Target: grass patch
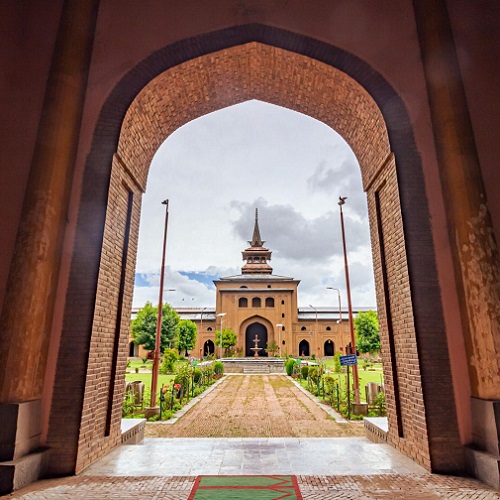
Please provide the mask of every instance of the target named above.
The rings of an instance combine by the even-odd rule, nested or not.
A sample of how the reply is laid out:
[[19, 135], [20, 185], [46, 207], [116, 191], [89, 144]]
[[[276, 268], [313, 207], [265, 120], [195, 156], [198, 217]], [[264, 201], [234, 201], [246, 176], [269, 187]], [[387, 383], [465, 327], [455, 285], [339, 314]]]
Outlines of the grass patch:
[[[151, 385], [152, 373], [127, 373], [124, 379], [128, 382], [139, 381], [143, 382], [145, 386], [145, 390], [150, 390]], [[158, 377], [158, 387], [161, 387], [161, 385], [172, 385], [175, 375], [161, 375], [161, 373]]]

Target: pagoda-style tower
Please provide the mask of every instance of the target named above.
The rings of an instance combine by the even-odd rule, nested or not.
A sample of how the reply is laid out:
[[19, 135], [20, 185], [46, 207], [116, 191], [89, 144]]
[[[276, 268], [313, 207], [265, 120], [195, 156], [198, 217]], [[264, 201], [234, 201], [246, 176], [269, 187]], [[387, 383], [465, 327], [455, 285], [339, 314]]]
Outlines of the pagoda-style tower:
[[272, 274], [272, 267], [266, 262], [271, 259], [271, 251], [264, 247], [263, 248], [264, 241], [262, 241], [258, 224], [258, 209], [255, 210], [255, 222], [252, 240], [248, 242], [250, 247], [243, 251], [242, 254], [243, 259], [247, 263], [241, 268], [242, 274]]

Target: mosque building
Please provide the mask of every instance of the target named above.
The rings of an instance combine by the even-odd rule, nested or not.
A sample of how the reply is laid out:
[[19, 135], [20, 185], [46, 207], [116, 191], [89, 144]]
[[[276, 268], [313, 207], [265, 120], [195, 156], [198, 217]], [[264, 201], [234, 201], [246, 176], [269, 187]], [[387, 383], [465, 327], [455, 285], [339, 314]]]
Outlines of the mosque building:
[[[298, 307], [298, 286], [300, 281], [291, 277], [275, 275], [269, 263], [272, 252], [263, 245], [258, 222], [258, 211], [256, 210], [253, 234], [249, 246], [242, 253], [244, 264], [239, 275], [224, 277], [214, 281], [216, 289], [216, 307], [181, 307], [175, 308], [181, 319], [189, 319], [196, 324], [198, 332], [196, 346], [190, 353], [193, 357], [201, 357], [210, 354], [220, 354], [215, 342], [215, 334], [220, 334], [221, 320], [223, 329], [230, 328], [237, 334], [237, 343], [233, 350], [236, 356], [253, 357], [255, 353], [252, 348], [256, 346], [262, 348], [258, 352], [258, 356], [269, 356], [266, 351], [268, 343], [275, 341], [279, 349], [275, 354], [311, 357], [329, 357], [340, 351], [341, 355], [349, 351], [350, 339], [347, 309], [341, 312], [338, 307]], [[131, 343], [130, 355], [139, 355], [139, 347]], [[337, 302], [337, 297], [332, 294], [332, 303]], [[352, 312], [356, 314], [360, 310], [368, 310], [362, 308]]]

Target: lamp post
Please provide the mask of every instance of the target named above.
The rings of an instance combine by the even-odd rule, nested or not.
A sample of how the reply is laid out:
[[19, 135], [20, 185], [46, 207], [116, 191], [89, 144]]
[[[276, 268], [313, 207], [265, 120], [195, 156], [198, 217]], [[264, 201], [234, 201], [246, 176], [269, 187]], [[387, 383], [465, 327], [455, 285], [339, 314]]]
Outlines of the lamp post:
[[345, 347], [344, 343], [343, 330], [342, 315], [341, 294], [339, 289], [332, 287], [326, 287], [327, 289], [337, 291], [338, 296], [339, 310], [339, 320], [338, 322], [340, 326], [340, 331], [341, 347]]
[[[318, 344], [319, 340], [318, 331], [318, 309], [311, 305], [308, 306], [315, 310], [315, 343]], [[316, 346], [318, 351], [319, 349], [319, 345], [317, 345]]]
[[279, 355], [281, 358], [281, 330], [283, 326], [283, 324], [279, 323], [281, 324], [276, 324], [276, 327], [278, 327], [278, 332], [279, 350]]
[[[345, 235], [344, 220], [342, 207], [345, 203], [346, 197], [341, 197], [340, 195], [338, 204], [340, 208], [340, 217], [343, 248], [345, 271], [346, 289], [348, 304], [348, 312], [352, 354], [356, 354], [356, 345], [352, 312], [352, 306], [350, 286], [349, 272], [346, 245]], [[359, 383], [357, 364], [352, 365], [353, 371], [355, 398], [356, 404], [360, 404]]]
[[220, 359], [222, 359], [222, 342], [223, 336], [222, 332], [223, 318], [227, 313], [223, 312], [225, 313], [221, 313], [217, 314], [217, 317], [220, 317]]
[[151, 416], [159, 413], [159, 407], [156, 406], [156, 399], [158, 379], [158, 374], [160, 354], [162, 318], [163, 294], [166, 250], [169, 207], [169, 200], [167, 199], [161, 202], [165, 207], [165, 219], [163, 243], [162, 254], [162, 259], [160, 277], [159, 300], [157, 320], [156, 331], [155, 349], [154, 352], [152, 373], [151, 394], [150, 405], [149, 412], [146, 412]]

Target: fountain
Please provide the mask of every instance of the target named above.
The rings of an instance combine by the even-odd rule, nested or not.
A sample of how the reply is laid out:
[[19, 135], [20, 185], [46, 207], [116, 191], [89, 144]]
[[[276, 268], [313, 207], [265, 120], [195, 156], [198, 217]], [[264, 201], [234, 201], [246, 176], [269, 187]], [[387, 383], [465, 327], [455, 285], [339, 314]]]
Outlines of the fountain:
[[258, 358], [259, 356], [258, 352], [264, 348], [258, 347], [258, 345], [260, 340], [257, 334], [256, 333], [254, 340], [253, 338], [254, 346], [253, 348], [250, 348], [250, 350], [254, 351], [254, 358]]

